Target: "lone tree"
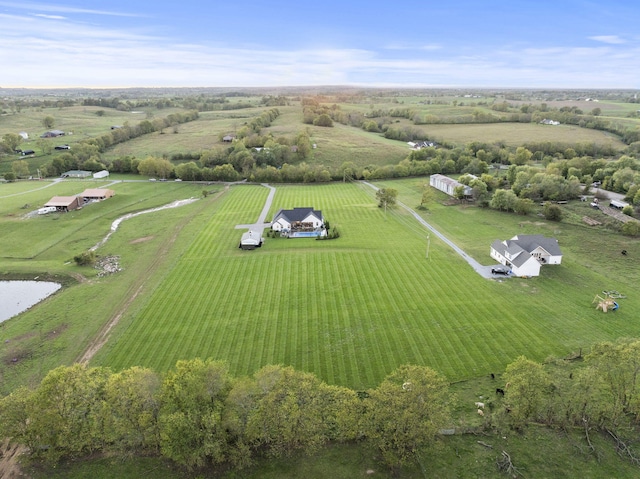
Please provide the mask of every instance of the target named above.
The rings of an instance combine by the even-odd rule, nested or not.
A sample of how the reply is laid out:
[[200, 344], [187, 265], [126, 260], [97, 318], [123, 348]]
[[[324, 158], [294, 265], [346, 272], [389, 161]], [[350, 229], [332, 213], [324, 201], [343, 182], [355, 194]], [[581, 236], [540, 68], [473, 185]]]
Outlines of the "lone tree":
[[428, 209], [428, 205], [432, 202], [434, 201], [434, 195], [433, 190], [429, 185], [425, 185], [422, 193], [421, 202], [419, 206], [420, 209]]
[[557, 205], [547, 202], [544, 204], [543, 211], [544, 216], [547, 220], [554, 221], [561, 221], [563, 213], [561, 208]]
[[54, 117], [50, 116], [47, 116], [43, 118], [42, 123], [44, 127], [49, 129], [54, 127], [55, 121]]
[[394, 189], [390, 188], [381, 188], [376, 192], [376, 196], [379, 202], [378, 207], [385, 208], [385, 212], [387, 207], [395, 205], [398, 193], [398, 191]]
[[12, 171], [16, 176], [17, 178], [24, 177], [29, 177], [29, 165], [27, 161], [23, 160], [19, 160], [12, 162]]
[[20, 135], [13, 133], [5, 133], [2, 138], [3, 143], [9, 152], [14, 152], [18, 147], [22, 140], [22, 138]]

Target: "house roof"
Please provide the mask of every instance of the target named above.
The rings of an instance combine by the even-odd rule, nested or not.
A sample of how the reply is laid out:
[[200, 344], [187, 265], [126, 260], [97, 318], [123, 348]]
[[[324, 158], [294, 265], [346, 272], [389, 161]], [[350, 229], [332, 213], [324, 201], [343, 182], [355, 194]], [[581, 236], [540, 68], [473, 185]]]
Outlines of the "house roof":
[[511, 240], [517, 242], [523, 249], [529, 252], [532, 252], [539, 247], [543, 249], [552, 256], [561, 256], [562, 253], [558, 245], [557, 239], [553, 238], [545, 237], [542, 235], [517, 235]]
[[45, 206], [62, 207], [67, 207], [71, 205], [79, 199], [75, 196], [53, 196], [50, 201], [45, 204]]
[[241, 244], [256, 244], [256, 245], [261, 243], [262, 239], [260, 232], [251, 230], [247, 231], [249, 232], [244, 232], [241, 238]]
[[71, 176], [82, 176], [86, 177], [87, 176], [91, 176], [91, 171], [81, 170], [70, 170], [62, 174], [64, 175]]
[[80, 195], [81, 197], [86, 198], [99, 198], [112, 196], [114, 195], [114, 191], [110, 189], [98, 188], [93, 189], [85, 189]]
[[504, 241], [496, 240], [492, 243], [491, 247], [500, 254], [505, 257], [509, 255], [509, 260], [515, 267], [520, 267], [533, 257], [514, 241], [510, 240]]
[[311, 214], [315, 216], [322, 221], [323, 217], [321, 211], [317, 211], [310, 207], [298, 207], [291, 210], [287, 210], [283, 209], [279, 210], [274, 217], [273, 223], [282, 217], [290, 223], [301, 221], [308, 217]]

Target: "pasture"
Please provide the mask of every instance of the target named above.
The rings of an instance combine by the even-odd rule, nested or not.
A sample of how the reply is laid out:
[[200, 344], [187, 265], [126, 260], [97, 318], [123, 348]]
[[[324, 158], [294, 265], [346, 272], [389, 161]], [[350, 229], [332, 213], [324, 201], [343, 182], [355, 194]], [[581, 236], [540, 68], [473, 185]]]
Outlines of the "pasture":
[[[0, 257], [0, 271], [3, 279], [50, 279], [64, 283], [65, 288], [36, 307], [1, 325], [0, 364], [0, 392], [5, 395], [19, 384], [32, 384], [57, 365], [71, 363], [77, 359], [105, 323], [122, 309], [142, 284], [153, 285], [165, 260], [165, 250], [169, 244], [176, 248], [180, 241], [171, 241], [204, 202], [181, 207], [189, 212], [173, 209], [154, 213], [152, 218], [143, 216], [123, 222], [117, 232], [99, 251], [100, 256], [117, 255], [123, 271], [115, 275], [97, 279], [97, 269], [76, 266], [71, 258], [99, 242], [109, 230], [112, 221], [125, 214], [163, 205], [176, 200], [200, 195], [202, 187], [181, 183], [119, 183], [108, 186], [117, 192], [113, 198], [70, 213], [54, 214], [26, 219], [22, 215], [47, 201], [55, 194], [78, 194], [85, 188], [104, 185], [74, 180], [59, 183], [44, 189], [24, 190], [24, 185], [39, 186], [49, 182], [29, 182], [0, 184], [0, 231], [3, 247]], [[33, 206], [27, 209], [21, 208], [27, 202]], [[142, 236], [143, 242], [131, 243]], [[213, 193], [218, 188], [211, 185], [210, 189]], [[133, 230], [128, 223], [134, 221]]]
[[528, 142], [588, 143], [594, 143], [598, 145], [612, 145], [617, 151], [626, 147], [615, 135], [602, 131], [587, 129], [572, 125], [561, 125], [553, 126], [530, 123], [488, 123], [490, 124], [442, 125], [423, 125], [415, 128], [423, 130], [428, 138], [440, 142], [447, 142], [457, 144], [464, 144], [475, 141], [481, 141], [489, 143], [501, 143], [511, 147], [516, 147]]
[[[408, 155], [409, 149], [404, 142], [389, 140], [378, 134], [366, 132], [360, 129], [335, 123], [333, 129], [302, 124], [302, 108], [298, 105], [277, 108], [282, 113], [270, 126], [262, 129], [261, 135], [272, 134], [274, 138], [283, 137], [293, 140], [298, 133], [306, 130], [317, 147], [313, 152], [313, 163], [338, 168], [342, 163], [350, 161], [359, 166], [373, 165], [385, 165], [391, 163], [398, 163]], [[180, 125], [176, 135], [170, 127], [164, 133], [156, 132], [114, 146], [105, 153], [104, 158], [113, 159], [127, 155], [142, 158], [151, 155], [160, 157], [180, 153], [200, 153], [205, 150], [223, 148], [228, 148], [229, 144], [221, 142], [219, 136], [229, 133], [234, 133], [252, 118], [260, 115], [267, 107], [219, 112], [202, 112], [198, 120]]]
[[[255, 221], [269, 190], [256, 186], [233, 187], [204, 224], [192, 225], [192, 237], [154, 292], [138, 302], [134, 312], [125, 315], [108, 344], [96, 355], [96, 364], [122, 368], [140, 364], [163, 372], [181, 358], [208, 357], [227, 360], [234, 374], [247, 374], [268, 363], [282, 363], [313, 372], [327, 382], [362, 389], [374, 386], [400, 363], [428, 364], [454, 381], [504, 370], [505, 365], [521, 354], [543, 361], [549, 355], [562, 356], [598, 341], [640, 334], [640, 326], [633, 319], [640, 302], [630, 294], [617, 314], [603, 315], [591, 307], [592, 296], [606, 288], [631, 292], [633, 277], [612, 278], [586, 265], [574, 226], [522, 222], [522, 217], [505, 218], [497, 212], [466, 221], [469, 231], [441, 219], [438, 225], [464, 248], [474, 239], [484, 245], [469, 249], [483, 264], [491, 264], [488, 252], [490, 240], [519, 233], [556, 233], [565, 254], [562, 266], [545, 268], [541, 277], [528, 280], [485, 281], [447, 247], [432, 237], [428, 259], [426, 255], [426, 233], [409, 215], [398, 209], [385, 214], [376, 205], [372, 193], [353, 183], [310, 187], [278, 186], [273, 209], [305, 204], [321, 209], [332, 225], [339, 227], [342, 237], [332, 241], [268, 239], [263, 248], [249, 253], [236, 248], [242, 231], [233, 228], [237, 224]], [[449, 207], [454, 218], [462, 218], [471, 209]]]
[[[566, 125], [551, 127], [546, 125], [510, 123], [468, 124], [456, 123], [463, 117], [468, 118], [477, 112], [500, 115], [488, 107], [496, 98], [467, 98], [448, 96], [397, 96], [390, 94], [360, 97], [360, 101], [324, 97], [326, 107], [335, 104], [345, 113], [356, 112], [365, 116], [374, 110], [409, 109], [424, 117], [428, 115], [447, 124], [415, 125], [409, 119], [395, 118], [392, 125], [397, 128], [407, 127], [424, 133], [425, 138], [460, 146], [473, 141], [482, 141], [516, 147], [528, 142], [593, 143], [612, 146], [620, 151], [626, 147], [616, 136], [605, 132]], [[57, 150], [45, 155], [42, 150], [42, 142], [46, 141], [50, 146], [65, 143], [72, 145], [81, 140], [97, 137], [110, 131], [110, 126], [128, 123], [134, 125], [146, 119], [152, 120], [185, 110], [176, 107], [168, 108], [145, 107], [131, 112], [92, 106], [71, 106], [58, 108], [25, 108], [19, 113], [0, 115], [0, 135], [25, 131], [30, 134], [30, 139], [22, 143], [20, 147], [35, 149], [35, 156], [26, 158], [11, 154], [0, 158], [0, 174], [10, 171], [12, 162], [23, 159], [29, 163], [30, 174], [36, 174], [36, 169], [60, 155]], [[261, 134], [292, 139], [302, 131], [307, 131], [316, 147], [309, 162], [336, 169], [346, 162], [352, 162], [359, 167], [397, 164], [410, 153], [405, 142], [385, 139], [382, 134], [366, 132], [359, 128], [335, 123], [332, 129], [303, 124], [303, 109], [300, 101], [291, 98], [289, 105], [277, 107], [281, 114], [270, 126], [262, 129]], [[145, 135], [113, 146], [101, 155], [107, 163], [125, 155], [143, 159], [148, 156], [167, 157], [181, 153], [199, 154], [206, 150], [229, 147], [218, 139], [221, 135], [236, 132], [247, 122], [271, 107], [261, 105], [259, 96], [231, 100], [256, 105], [252, 108], [200, 112], [199, 119]], [[578, 106], [601, 107], [604, 116], [617, 117], [617, 122], [632, 125], [637, 124], [637, 119], [623, 118], [635, 108], [632, 104], [604, 102], [598, 103], [582, 101]], [[65, 137], [40, 140], [39, 136], [45, 129], [41, 122], [46, 115], [54, 118], [54, 128], [74, 133]], [[564, 106], [566, 102], [551, 102], [554, 107]]]
[[[177, 153], [199, 153], [208, 149], [229, 147], [229, 145], [220, 141], [219, 136], [237, 131], [246, 122], [252, 118], [260, 115], [266, 108], [262, 107], [237, 110], [224, 111], [202, 112], [197, 120], [177, 125], [178, 133], [174, 133], [173, 128], [168, 128], [163, 132], [156, 132], [133, 139], [121, 144], [115, 145], [104, 154], [104, 158], [112, 160], [122, 156], [132, 156], [142, 159], [149, 155], [161, 157], [165, 155], [170, 156]], [[167, 115], [161, 115], [158, 111], [157, 116], [162, 117]]]

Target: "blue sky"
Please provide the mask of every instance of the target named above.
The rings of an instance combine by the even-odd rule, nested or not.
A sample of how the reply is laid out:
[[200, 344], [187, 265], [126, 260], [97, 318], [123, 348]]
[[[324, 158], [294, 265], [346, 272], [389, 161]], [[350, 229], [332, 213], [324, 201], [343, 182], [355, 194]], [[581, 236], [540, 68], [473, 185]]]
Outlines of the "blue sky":
[[488, 0], [481, 2], [451, 0], [395, 1], [276, 0], [270, 1], [134, 1], [52, 0], [45, 3], [0, 0], [0, 87], [136, 87], [345, 85], [411, 87], [617, 88], [640, 88], [640, 3], [636, 0], [566, 0], [546, 1]]

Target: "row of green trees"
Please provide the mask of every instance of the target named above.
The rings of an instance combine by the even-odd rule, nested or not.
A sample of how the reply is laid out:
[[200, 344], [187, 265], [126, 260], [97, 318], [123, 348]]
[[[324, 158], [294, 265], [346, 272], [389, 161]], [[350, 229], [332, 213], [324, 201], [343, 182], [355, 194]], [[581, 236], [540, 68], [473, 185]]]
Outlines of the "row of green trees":
[[[33, 391], [22, 387], [0, 400], [0, 434], [28, 447], [33, 457], [52, 463], [97, 452], [121, 454], [159, 454], [189, 468], [225, 464], [239, 469], [250, 465], [256, 457], [278, 457], [295, 453], [312, 453], [327, 444], [361, 440], [373, 444], [386, 464], [396, 467], [414, 460], [417, 451], [432, 444], [441, 429], [452, 425], [451, 410], [456, 401], [445, 379], [430, 367], [402, 365], [383, 380], [375, 389], [357, 392], [347, 388], [328, 385], [312, 375], [281, 366], [265, 366], [250, 377], [232, 378], [224, 362], [195, 359], [178, 362], [174, 368], [162, 376], [146, 368], [134, 367], [116, 373], [106, 368], [91, 368], [78, 364], [52, 370]], [[505, 396], [489, 399], [484, 427], [521, 429], [532, 423], [561, 428], [579, 428], [591, 448], [590, 434], [601, 430], [625, 448], [625, 454], [640, 463], [634, 446], [640, 413], [640, 339], [626, 339], [596, 344], [578, 365], [565, 360], [554, 361], [552, 370], [523, 356], [508, 365], [503, 375]]]
[[584, 366], [571, 370], [564, 360], [555, 365], [553, 374], [539, 363], [521, 357], [507, 367], [504, 376], [507, 386], [504, 401], [505, 408], [498, 411], [513, 428], [521, 428], [532, 422], [560, 428], [578, 428], [584, 431], [586, 442], [593, 448], [588, 436], [596, 431], [602, 431], [619, 441], [617, 445], [626, 444], [625, 455], [639, 464], [640, 452], [634, 452], [637, 442], [637, 429], [640, 423], [640, 341], [636, 339], [624, 339], [617, 342], [607, 342], [596, 344], [584, 359]]
[[[146, 119], [135, 125], [126, 124], [100, 136], [79, 142], [73, 145], [73, 148], [57, 156], [49, 163], [42, 166], [41, 171], [42, 176], [58, 176], [64, 172], [73, 169], [85, 169], [91, 171], [99, 171], [111, 166], [102, 160], [101, 155], [107, 149], [112, 146], [150, 133], [163, 131], [165, 128], [196, 120], [199, 116], [197, 111], [181, 113], [173, 113], [164, 118], [158, 118], [151, 120]], [[50, 153], [51, 146], [48, 142], [49, 151], [44, 153]]]
[[415, 451], [433, 441], [438, 431], [450, 423], [450, 397], [445, 379], [427, 366], [402, 366], [389, 375], [377, 388], [359, 393], [347, 388], [327, 385], [312, 374], [296, 371], [291, 367], [265, 366], [251, 377], [233, 378], [223, 362], [195, 359], [180, 362], [163, 377], [148, 369], [135, 367], [117, 373], [105, 368], [91, 368], [78, 364], [51, 370], [35, 390], [20, 388], [0, 401], [0, 434], [28, 447], [34, 457], [55, 463], [64, 457], [73, 458], [99, 451], [125, 454], [142, 453], [159, 454], [189, 468], [225, 463], [238, 468], [248, 466], [257, 455], [275, 457], [298, 452], [311, 453], [327, 443], [360, 440], [372, 441], [388, 464], [398, 466], [411, 459]]

